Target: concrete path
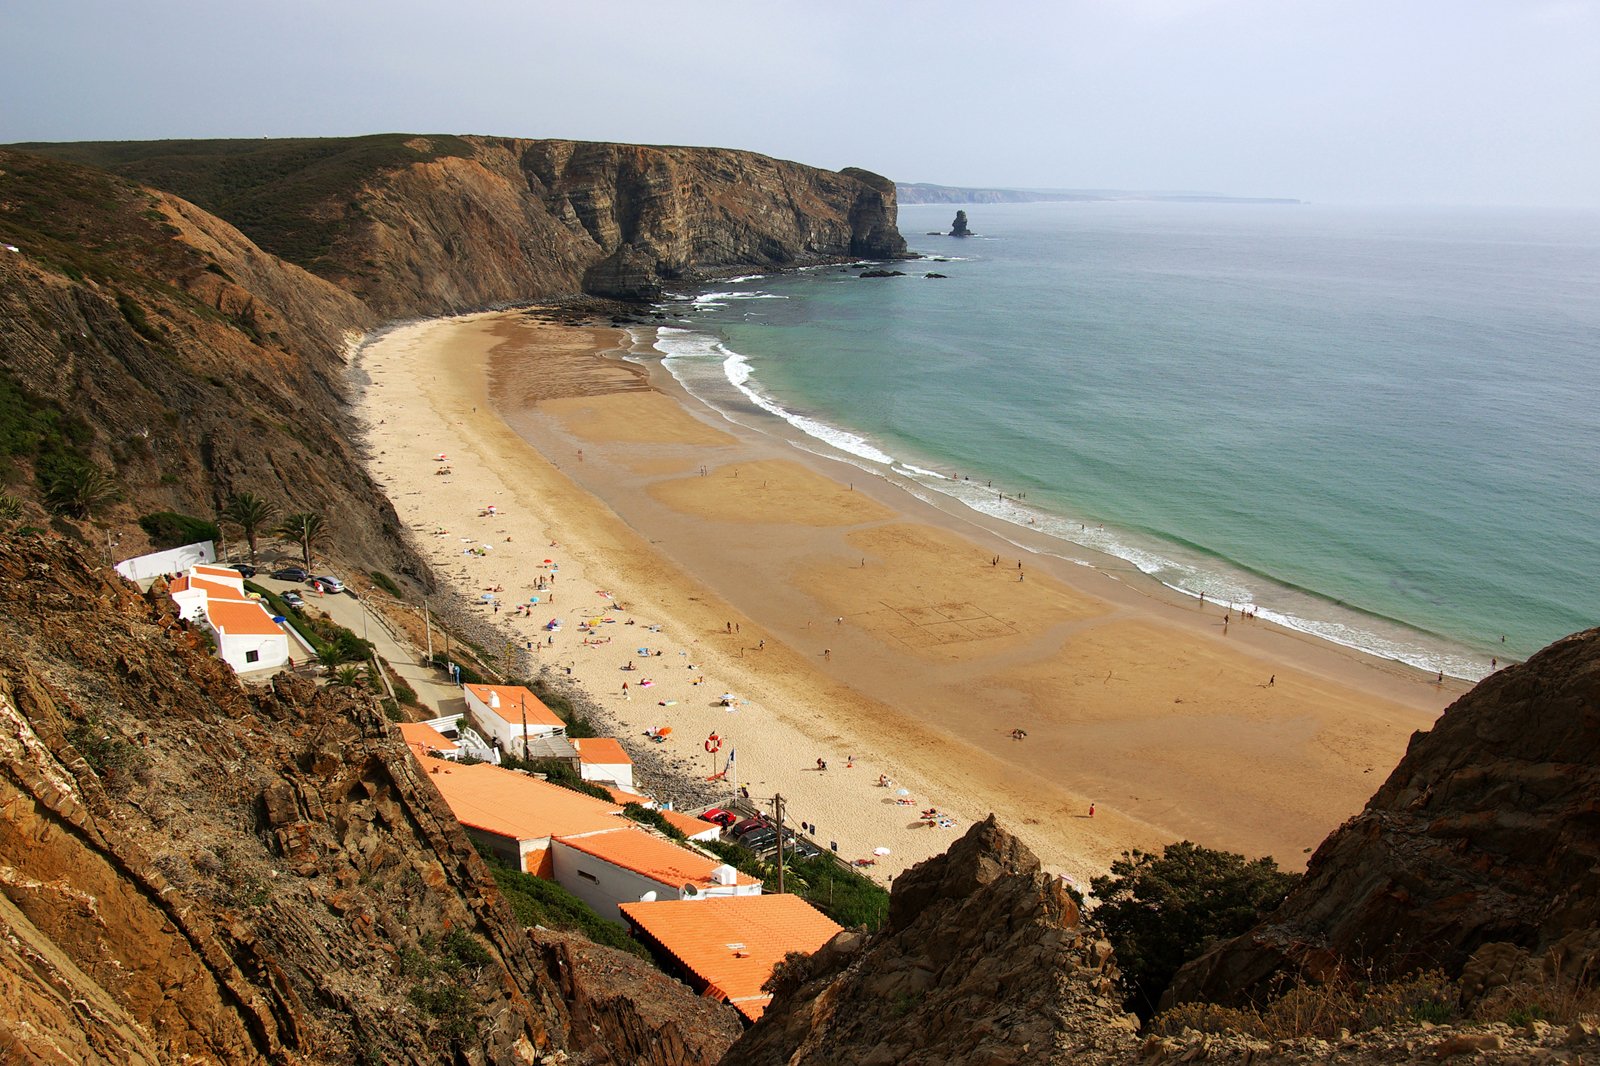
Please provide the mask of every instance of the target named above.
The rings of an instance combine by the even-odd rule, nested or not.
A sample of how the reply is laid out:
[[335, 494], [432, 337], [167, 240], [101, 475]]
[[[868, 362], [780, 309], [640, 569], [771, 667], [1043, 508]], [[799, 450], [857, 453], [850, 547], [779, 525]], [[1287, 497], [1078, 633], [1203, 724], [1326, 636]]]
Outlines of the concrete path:
[[319, 595], [307, 584], [275, 580], [263, 574], [250, 580], [279, 594], [294, 588], [304, 597], [306, 611], [323, 611], [335, 622], [372, 643], [378, 653], [417, 693], [422, 704], [433, 711], [433, 717], [465, 714], [465, 701], [460, 688], [450, 683], [443, 671], [424, 665], [425, 652], [413, 647], [394, 632], [381, 614], [370, 610], [351, 592]]

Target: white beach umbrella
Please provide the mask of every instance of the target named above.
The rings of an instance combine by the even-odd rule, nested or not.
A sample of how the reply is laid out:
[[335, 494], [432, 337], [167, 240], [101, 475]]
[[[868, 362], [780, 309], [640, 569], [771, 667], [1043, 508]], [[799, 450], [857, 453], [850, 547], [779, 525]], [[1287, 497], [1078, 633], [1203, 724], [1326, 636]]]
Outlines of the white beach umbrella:
[[874, 847], [874, 855], [879, 856], [886, 856], [892, 853], [888, 847], [882, 846]]

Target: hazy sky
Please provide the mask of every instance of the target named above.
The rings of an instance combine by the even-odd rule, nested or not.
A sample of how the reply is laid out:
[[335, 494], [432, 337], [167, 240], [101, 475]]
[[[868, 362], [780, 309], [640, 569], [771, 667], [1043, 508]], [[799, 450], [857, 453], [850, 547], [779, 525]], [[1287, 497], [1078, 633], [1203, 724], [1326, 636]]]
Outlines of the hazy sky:
[[1344, 202], [1600, 206], [1600, 0], [1063, 0], [1031, 3], [875, 2], [526, 2], [386, 0], [6, 0], [0, 7], [0, 141], [355, 134], [381, 131], [456, 132], [739, 147], [831, 168], [857, 164], [900, 180], [975, 185], [1201, 191]]

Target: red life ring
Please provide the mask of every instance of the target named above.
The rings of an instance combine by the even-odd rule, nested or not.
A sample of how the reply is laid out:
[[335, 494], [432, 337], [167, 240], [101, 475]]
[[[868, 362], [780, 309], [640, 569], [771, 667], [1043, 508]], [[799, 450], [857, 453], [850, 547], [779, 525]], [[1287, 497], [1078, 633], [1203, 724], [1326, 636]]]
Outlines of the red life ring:
[[705, 750], [709, 753], [714, 753], [720, 750], [721, 744], [721, 738], [715, 733], [711, 733], [704, 744]]

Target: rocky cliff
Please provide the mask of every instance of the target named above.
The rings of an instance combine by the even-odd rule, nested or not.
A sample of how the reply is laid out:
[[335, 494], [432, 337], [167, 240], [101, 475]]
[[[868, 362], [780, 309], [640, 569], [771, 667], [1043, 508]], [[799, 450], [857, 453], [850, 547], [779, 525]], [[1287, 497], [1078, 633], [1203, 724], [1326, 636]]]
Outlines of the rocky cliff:
[[248, 492], [288, 512], [315, 511], [327, 520], [330, 546], [348, 565], [429, 579], [404, 541], [391, 507], [356, 461], [344, 399], [349, 348], [366, 331], [390, 319], [593, 293], [627, 299], [650, 298], [663, 282], [719, 269], [794, 266], [846, 257], [902, 255], [893, 183], [863, 171], [834, 173], [736, 151], [477, 138], [395, 137], [320, 141], [137, 142], [35, 146], [43, 153], [0, 150], [0, 413], [0, 437], [15, 460], [0, 459], [0, 483], [7, 492], [38, 503], [36, 433], [22, 413], [43, 408], [76, 437], [71, 461], [110, 474], [121, 496], [93, 509], [108, 542], [124, 557], [150, 549], [133, 519], [160, 510], [209, 517], [233, 494]]
[[790, 267], [845, 258], [894, 258], [906, 252], [896, 224], [896, 186], [885, 178], [857, 169], [833, 172], [742, 151], [506, 138], [384, 135], [364, 138], [281, 141], [189, 141], [31, 145], [27, 148], [90, 163], [176, 194], [233, 223], [268, 251], [312, 271], [358, 297], [380, 318], [407, 317], [586, 293], [628, 299], [648, 298], [663, 283], [715, 270]]
[[608, 958], [602, 949], [568, 947], [553, 933], [536, 943], [518, 923], [451, 813], [371, 699], [281, 675], [270, 688], [246, 688], [175, 618], [163, 594], [144, 596], [53, 537], [0, 541], [0, 840], [0, 988], [6, 996], [0, 1044], [7, 1062], [579, 1063], [678, 1066], [714, 1061], [738, 1029], [733, 1013], [633, 959]]
[[1459, 976], [1478, 952], [1477, 981], [1511, 966], [1512, 957], [1559, 948], [1569, 977], [1600, 968], [1600, 750], [1600, 635], [1600, 628], [1565, 638], [1518, 666], [1495, 673], [1450, 707], [1431, 731], [1415, 734], [1402, 761], [1362, 811], [1328, 838], [1310, 860], [1305, 878], [1276, 913], [1253, 931], [1210, 952], [1181, 971], [1168, 997], [1174, 1001], [1244, 1002], [1264, 1000], [1289, 977], [1322, 979], [1342, 970], [1393, 976], [1433, 967]]
[[1131, 1061], [1138, 1046], [1136, 1018], [1121, 1013], [1110, 946], [1082, 926], [1078, 908], [1059, 882], [1041, 871], [1037, 858], [991, 818], [977, 824], [946, 853], [906, 871], [895, 881], [887, 925], [874, 936], [845, 931], [810, 958], [791, 957], [773, 976], [775, 999], [761, 1020], [728, 1051], [724, 1066], [856, 1064], [863, 1066], [1036, 1063], [1083, 1064]]

